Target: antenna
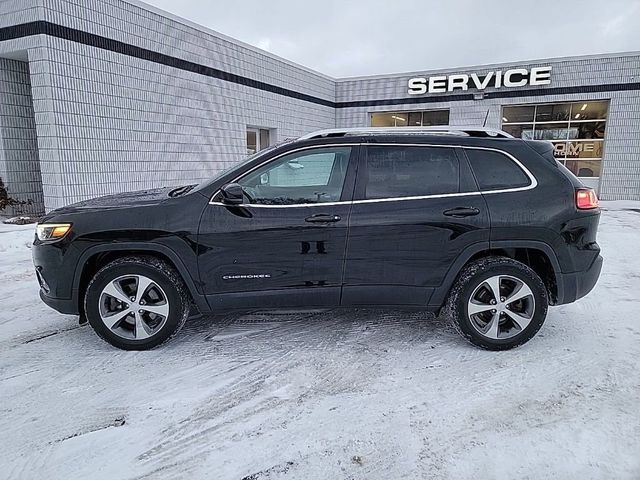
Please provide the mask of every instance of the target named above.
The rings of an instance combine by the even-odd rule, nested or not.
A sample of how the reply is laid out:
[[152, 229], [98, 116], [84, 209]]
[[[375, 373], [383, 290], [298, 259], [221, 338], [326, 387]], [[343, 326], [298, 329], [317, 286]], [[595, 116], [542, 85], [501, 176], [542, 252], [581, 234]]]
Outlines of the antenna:
[[489, 108], [488, 108], [484, 119], [483, 126], [484, 127], [486, 127], [486, 123], [489, 115]]

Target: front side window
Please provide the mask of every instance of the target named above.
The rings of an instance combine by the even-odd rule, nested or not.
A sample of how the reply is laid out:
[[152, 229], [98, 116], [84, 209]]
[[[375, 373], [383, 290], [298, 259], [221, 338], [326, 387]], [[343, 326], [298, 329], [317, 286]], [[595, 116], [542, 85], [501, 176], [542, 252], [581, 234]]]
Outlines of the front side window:
[[523, 187], [528, 186], [531, 182], [529, 178], [519, 166], [512, 160], [505, 155], [499, 152], [489, 150], [477, 149], [470, 149], [464, 148], [481, 191], [485, 191]]
[[454, 149], [437, 147], [401, 146], [370, 146], [367, 151], [364, 195], [366, 199], [400, 198], [455, 193], [459, 193], [459, 163]]
[[342, 194], [346, 173], [352, 149], [348, 147], [319, 148], [292, 153], [279, 158], [257, 169], [238, 181], [252, 204], [277, 205], [314, 204], [339, 201]]

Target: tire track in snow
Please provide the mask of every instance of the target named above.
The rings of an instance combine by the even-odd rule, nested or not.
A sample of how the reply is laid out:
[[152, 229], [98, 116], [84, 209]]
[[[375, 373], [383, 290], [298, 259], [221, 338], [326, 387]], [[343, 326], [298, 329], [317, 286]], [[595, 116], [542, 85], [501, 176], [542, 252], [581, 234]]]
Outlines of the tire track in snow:
[[[141, 455], [141, 460], [155, 459], [154, 463], [161, 463], [166, 459], [182, 458], [183, 453], [188, 455], [180, 463], [184, 467], [185, 463], [194, 462], [202, 455], [206, 456], [218, 437], [217, 433], [225, 427], [239, 423], [258, 414], [280, 407], [284, 403], [299, 405], [309, 402], [314, 398], [356, 390], [369, 381], [365, 372], [371, 365], [354, 370], [354, 353], [350, 344], [363, 328], [350, 319], [346, 323], [344, 318], [330, 319], [327, 326], [327, 317], [335, 316], [335, 312], [329, 312], [314, 325], [308, 323], [309, 317], [284, 322], [279, 328], [269, 332], [277, 332], [277, 336], [268, 340], [273, 344], [289, 345], [292, 329], [298, 333], [293, 341], [294, 347], [277, 356], [262, 359], [262, 364], [242, 375], [235, 384], [228, 386], [224, 399], [215, 395], [194, 414], [183, 420], [173, 433], [169, 434], [167, 440]], [[321, 362], [314, 357], [314, 375], [307, 378], [311, 383], [299, 396], [284, 401], [271, 397], [266, 393], [265, 380], [301, 369], [303, 377], [309, 364], [288, 361], [294, 354], [295, 344], [303, 341], [304, 337], [316, 339], [318, 332], [325, 332], [323, 342], [306, 345], [303, 350], [309, 353], [309, 346], [315, 352], [324, 352], [328, 346], [344, 343], [345, 355], [340, 362]], [[251, 402], [243, 399], [250, 399], [262, 396], [266, 406], [257, 407], [246, 404]], [[206, 427], [202, 427], [202, 423], [211, 423]]]

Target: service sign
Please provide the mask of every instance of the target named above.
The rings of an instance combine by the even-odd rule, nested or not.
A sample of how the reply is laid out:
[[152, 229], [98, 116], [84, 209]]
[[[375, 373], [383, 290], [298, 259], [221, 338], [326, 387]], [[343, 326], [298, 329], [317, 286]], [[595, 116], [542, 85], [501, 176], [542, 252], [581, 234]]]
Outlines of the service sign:
[[511, 88], [515, 87], [547, 85], [551, 84], [551, 66], [530, 68], [515, 68], [503, 71], [502, 70], [492, 71], [483, 76], [474, 73], [465, 74], [440, 75], [428, 77], [416, 77], [408, 80], [408, 95], [420, 95], [430, 93], [443, 93], [473, 89], [481, 91], [487, 88]]

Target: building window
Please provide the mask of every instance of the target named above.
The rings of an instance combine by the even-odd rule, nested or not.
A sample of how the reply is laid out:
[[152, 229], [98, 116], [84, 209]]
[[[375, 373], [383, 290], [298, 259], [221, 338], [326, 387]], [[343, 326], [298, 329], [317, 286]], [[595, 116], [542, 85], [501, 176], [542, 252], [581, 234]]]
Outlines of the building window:
[[582, 101], [584, 102], [552, 104], [504, 106], [502, 110], [502, 129], [516, 137], [525, 139], [548, 140], [554, 144], [554, 156], [578, 177], [599, 177], [601, 173], [601, 162], [603, 157], [606, 123], [608, 114], [608, 101]]
[[263, 129], [251, 127], [247, 127], [246, 135], [247, 153], [249, 155], [253, 154], [268, 147], [271, 143], [270, 138], [270, 131], [267, 129]]
[[449, 110], [431, 110], [429, 111], [395, 112], [383, 112], [371, 114], [371, 127], [377, 127], [433, 126], [449, 125]]

